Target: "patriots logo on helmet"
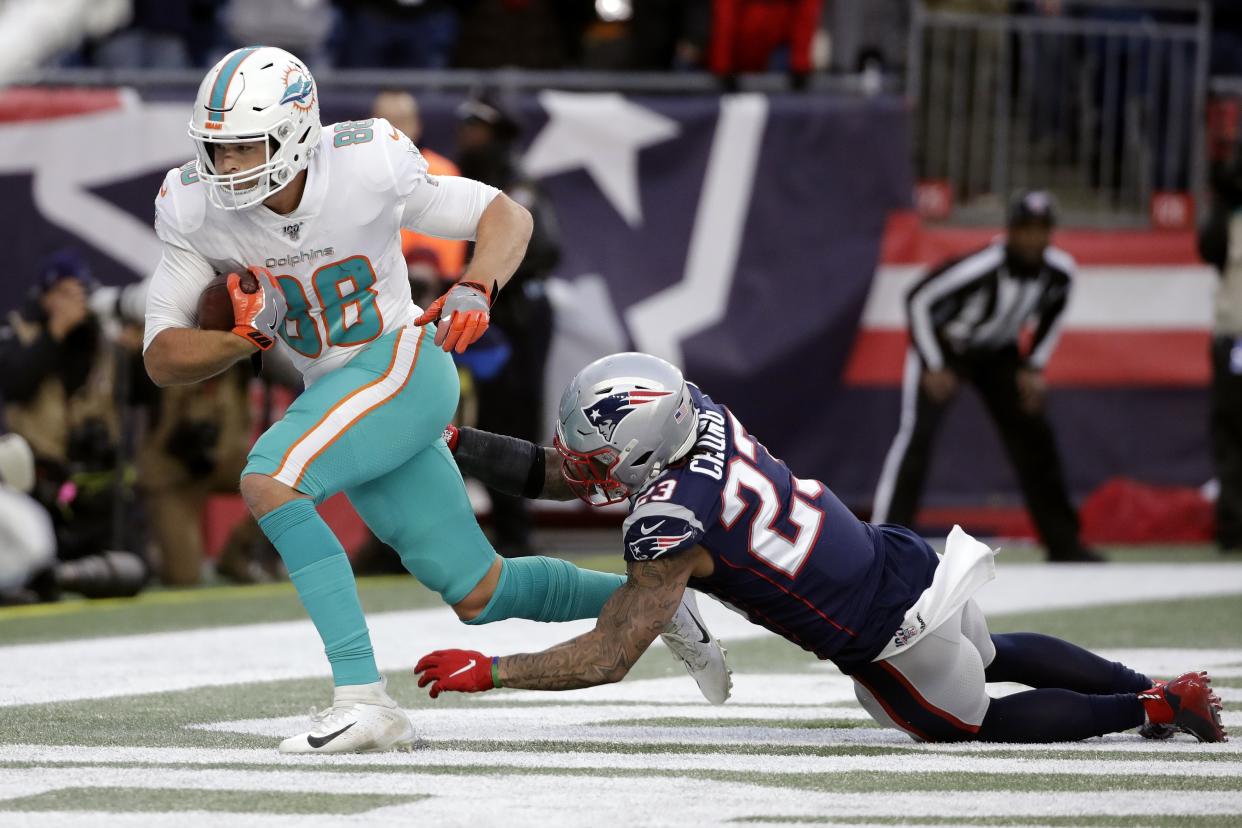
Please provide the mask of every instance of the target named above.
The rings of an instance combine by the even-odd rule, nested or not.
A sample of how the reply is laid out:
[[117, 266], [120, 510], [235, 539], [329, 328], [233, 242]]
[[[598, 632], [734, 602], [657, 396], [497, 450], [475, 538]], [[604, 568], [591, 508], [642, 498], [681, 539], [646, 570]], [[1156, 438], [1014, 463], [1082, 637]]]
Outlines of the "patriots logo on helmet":
[[652, 402], [673, 392], [644, 389], [632, 389], [611, 394], [602, 398], [590, 406], [582, 409], [583, 413], [596, 428], [605, 441], [611, 442], [613, 434], [622, 420], [637, 407]]
[[310, 78], [293, 71], [286, 79], [287, 86], [283, 93], [280, 101], [281, 105], [291, 103], [300, 108], [307, 108], [311, 103], [307, 100], [313, 95], [313, 84]]

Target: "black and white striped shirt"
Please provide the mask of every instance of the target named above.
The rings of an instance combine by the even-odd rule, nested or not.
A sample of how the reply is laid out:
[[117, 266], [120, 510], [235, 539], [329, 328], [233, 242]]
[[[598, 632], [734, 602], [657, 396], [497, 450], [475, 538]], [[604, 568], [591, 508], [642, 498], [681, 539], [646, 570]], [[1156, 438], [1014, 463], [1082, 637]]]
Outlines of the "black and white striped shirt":
[[907, 295], [907, 313], [912, 341], [924, 365], [930, 370], [941, 370], [947, 359], [976, 349], [993, 350], [1016, 344], [1027, 323], [1035, 325], [1027, 361], [1033, 368], [1042, 369], [1056, 346], [1075, 268], [1074, 260], [1064, 251], [1050, 246], [1045, 249], [1043, 266], [1037, 275], [1024, 278], [1013, 274], [1007, 261], [1004, 240], [940, 266], [915, 285]]

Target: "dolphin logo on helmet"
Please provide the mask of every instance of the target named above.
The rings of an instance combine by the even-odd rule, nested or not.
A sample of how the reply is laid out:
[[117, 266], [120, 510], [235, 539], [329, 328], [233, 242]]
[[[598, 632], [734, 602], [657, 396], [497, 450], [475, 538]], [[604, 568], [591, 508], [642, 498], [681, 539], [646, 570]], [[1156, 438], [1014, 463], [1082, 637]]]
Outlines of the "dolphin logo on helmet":
[[313, 85], [311, 80], [301, 78], [295, 75], [293, 81], [286, 87], [279, 104], [300, 103], [304, 103], [309, 96], [313, 93]]

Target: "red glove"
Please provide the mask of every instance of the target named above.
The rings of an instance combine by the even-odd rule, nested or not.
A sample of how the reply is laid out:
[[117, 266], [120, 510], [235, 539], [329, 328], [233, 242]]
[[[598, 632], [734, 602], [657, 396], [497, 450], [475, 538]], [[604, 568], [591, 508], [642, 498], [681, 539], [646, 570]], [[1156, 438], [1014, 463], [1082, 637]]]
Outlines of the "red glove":
[[419, 675], [418, 687], [432, 685], [429, 691], [431, 698], [437, 698], [442, 691], [475, 692], [486, 691], [499, 686], [495, 674], [498, 658], [489, 658], [476, 651], [451, 649], [435, 651], [424, 656], [416, 665], [414, 672]]
[[445, 426], [442, 436], [451, 452], [455, 453], [460, 433], [457, 427], [450, 423]]
[[476, 282], [459, 282], [443, 295], [434, 301], [413, 324], [420, 326], [447, 319], [447, 323], [438, 328], [434, 342], [446, 351], [456, 350], [459, 354], [480, 338], [488, 327], [491, 301], [490, 293], [484, 285]]
[[244, 338], [262, 350], [268, 350], [273, 346], [287, 311], [287, 305], [282, 291], [269, 270], [253, 265], [247, 268], [248, 272], [246, 280], [239, 273], [230, 273], [227, 277], [227, 287], [233, 307], [235, 325], [231, 332]]

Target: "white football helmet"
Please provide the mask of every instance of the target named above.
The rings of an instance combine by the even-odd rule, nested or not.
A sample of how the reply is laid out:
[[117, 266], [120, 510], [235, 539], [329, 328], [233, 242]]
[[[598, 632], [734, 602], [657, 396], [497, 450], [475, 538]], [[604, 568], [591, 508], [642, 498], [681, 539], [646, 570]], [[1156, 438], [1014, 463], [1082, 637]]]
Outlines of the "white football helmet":
[[[280, 48], [258, 46], [238, 49], [228, 54], [207, 73], [198, 90], [188, 131], [196, 146], [198, 173], [214, 206], [237, 211], [257, 205], [289, 184], [300, 170], [305, 169], [319, 142], [321, 129], [316, 85], [305, 65], [295, 56]], [[218, 174], [213, 161], [214, 145], [247, 143], [263, 140], [267, 157], [262, 165], [233, 174]]]
[[697, 436], [697, 412], [683, 376], [676, 367], [657, 357], [641, 353], [621, 353], [602, 358], [583, 368], [566, 389], [561, 398], [554, 444], [563, 459], [562, 475], [577, 496], [592, 505], [616, 504], [641, 491], [646, 485], [691, 449]]

